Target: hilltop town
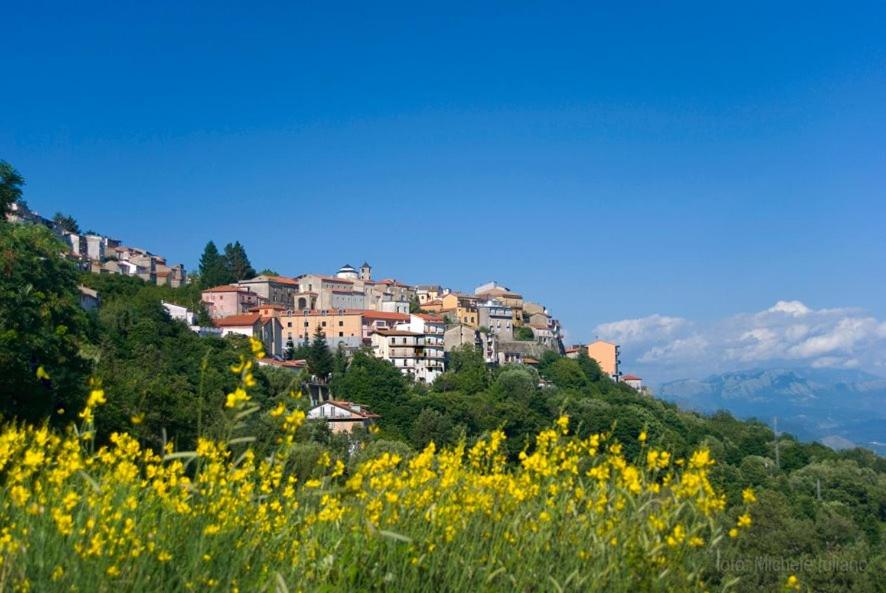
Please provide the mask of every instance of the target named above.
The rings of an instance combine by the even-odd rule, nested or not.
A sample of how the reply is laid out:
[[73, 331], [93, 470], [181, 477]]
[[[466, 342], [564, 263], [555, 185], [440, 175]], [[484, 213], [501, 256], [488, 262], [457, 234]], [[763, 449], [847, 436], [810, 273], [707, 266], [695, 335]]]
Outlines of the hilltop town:
[[[387, 360], [404, 373], [423, 383], [431, 383], [444, 371], [447, 353], [466, 345], [477, 347], [488, 365], [522, 364], [534, 366], [546, 350], [576, 358], [583, 348], [614, 380], [625, 379], [619, 371], [618, 346], [600, 340], [588, 345], [563, 347], [561, 324], [544, 305], [525, 299], [523, 295], [493, 280], [468, 293], [434, 284], [410, 285], [391, 278], [375, 280], [371, 264], [365, 263], [358, 268], [345, 264], [333, 275], [311, 273], [297, 276], [261, 275], [234, 283], [208, 288], [202, 292], [202, 302], [222, 336], [231, 333], [260, 336], [269, 355], [285, 360], [299, 343], [305, 343], [320, 334], [331, 348], [352, 351], [369, 345], [377, 357]], [[630, 385], [640, 389], [639, 377], [627, 376]]]
[[[620, 372], [619, 345], [600, 340], [584, 345], [564, 346], [562, 325], [544, 305], [525, 298], [523, 294], [492, 280], [467, 293], [439, 284], [408, 284], [392, 278], [375, 279], [372, 266], [365, 261], [359, 268], [346, 264], [333, 274], [307, 273], [292, 277], [275, 274], [262, 274], [202, 289], [200, 303], [210, 323], [198, 323], [199, 313], [175, 303], [163, 303], [170, 317], [184, 321], [201, 335], [227, 336], [233, 334], [256, 337], [263, 342], [268, 357], [265, 364], [297, 369], [304, 367], [304, 361], [292, 359], [297, 347], [321, 336], [331, 350], [341, 350], [346, 356], [367, 346], [375, 356], [387, 361], [418, 383], [431, 384], [445, 371], [449, 352], [468, 345], [480, 351], [487, 366], [514, 364], [536, 366], [546, 350], [575, 359], [582, 351], [597, 362], [605, 374], [636, 389], [645, 391], [641, 378]], [[83, 232], [67, 217], [44, 218], [21, 202], [14, 205], [7, 218], [10, 222], [44, 225], [68, 247], [63, 256], [77, 263], [81, 270], [101, 275], [114, 274], [136, 277], [158, 286], [181, 287], [191, 283], [182, 264], [168, 265], [166, 258], [98, 233]], [[90, 310], [99, 307], [101, 294], [81, 285], [81, 304]]]

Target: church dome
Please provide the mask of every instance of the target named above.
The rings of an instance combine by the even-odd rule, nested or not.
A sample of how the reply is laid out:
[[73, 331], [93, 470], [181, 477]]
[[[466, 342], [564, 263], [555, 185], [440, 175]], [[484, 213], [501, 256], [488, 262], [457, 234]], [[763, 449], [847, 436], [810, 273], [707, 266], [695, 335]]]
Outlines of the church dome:
[[357, 270], [350, 265], [346, 264], [340, 268], [336, 275], [338, 278], [347, 279], [357, 279], [358, 275]]

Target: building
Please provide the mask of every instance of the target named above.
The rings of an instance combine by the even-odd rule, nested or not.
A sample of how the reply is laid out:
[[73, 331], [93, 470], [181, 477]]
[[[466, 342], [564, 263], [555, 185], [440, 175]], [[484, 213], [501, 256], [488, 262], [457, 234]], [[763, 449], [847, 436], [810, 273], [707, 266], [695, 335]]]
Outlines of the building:
[[565, 349], [564, 354], [567, 358], [574, 359], [580, 358], [579, 357], [581, 350], [586, 349], [586, 347], [582, 346], [572, 346]]
[[308, 411], [307, 418], [311, 420], [325, 420], [333, 433], [350, 432], [358, 428], [368, 429], [370, 425], [374, 423], [379, 416], [371, 412], [364, 406], [351, 402], [339, 400], [330, 400], [319, 404]]
[[478, 305], [478, 323], [481, 328], [485, 328], [501, 340], [509, 342], [513, 340], [513, 329], [514, 325], [513, 310], [502, 302], [497, 300], [489, 300]]
[[201, 300], [204, 304], [210, 317], [214, 319], [219, 319], [231, 316], [244, 314], [263, 303], [262, 297], [247, 287], [236, 285], [222, 285], [202, 291]]
[[546, 315], [549, 314], [546, 308], [539, 304], [531, 302], [525, 301], [523, 304], [523, 308], [524, 318], [536, 313], [542, 313]]
[[333, 309], [325, 310], [286, 311], [279, 315], [283, 333], [283, 342], [287, 345], [290, 341], [295, 345], [310, 340], [318, 333], [323, 335], [329, 347], [335, 349], [341, 346], [350, 349], [356, 349], [364, 344], [364, 338], [368, 337], [368, 331], [364, 330], [363, 309]]
[[621, 382], [625, 383], [634, 389], [638, 391], [643, 391], [643, 384], [642, 379], [638, 376], [631, 374], [626, 374], [621, 377]]
[[[548, 328], [550, 323], [550, 317], [546, 313], [536, 312], [529, 315], [528, 320], [528, 324], [534, 327], [543, 327]], [[524, 313], [525, 316], [525, 310]]]
[[214, 320], [214, 325], [220, 329], [222, 337], [233, 334], [258, 338], [264, 345], [266, 353], [272, 357], [282, 357], [283, 353], [282, 327], [278, 317], [263, 316], [260, 312], [256, 311], [246, 314], [230, 316]]
[[444, 352], [450, 352], [457, 348], [467, 345], [476, 348], [479, 344], [479, 332], [473, 327], [466, 324], [458, 323], [445, 330], [444, 335]]
[[[435, 322], [429, 323], [412, 315], [410, 322], [398, 325], [396, 329], [378, 329], [370, 337], [375, 356], [389, 361], [404, 374], [411, 376], [417, 381], [431, 384], [443, 371], [444, 343], [443, 324]], [[426, 325], [425, 331], [415, 331]]]
[[254, 278], [237, 282], [238, 286], [244, 287], [257, 294], [266, 302], [283, 306], [287, 309], [293, 308], [295, 303], [295, 296], [299, 290], [299, 284], [295, 279], [283, 276], [264, 275], [260, 275]]
[[95, 311], [100, 307], [101, 301], [97, 291], [82, 285], [78, 285], [79, 301], [80, 306], [87, 311]]
[[587, 346], [587, 352], [589, 357], [597, 361], [602, 371], [610, 376], [617, 381], [619, 380], [619, 366], [620, 362], [619, 355], [619, 346], [615, 344], [601, 340], [597, 340]]
[[362, 290], [355, 290], [356, 275], [353, 279], [349, 270], [341, 271], [338, 273], [348, 277], [317, 275], [319, 274], [306, 274], [295, 278], [297, 285], [297, 292], [293, 295], [294, 301], [294, 310], [327, 310], [336, 308], [333, 297], [334, 293], [339, 303], [342, 295], [356, 293], [362, 296]]
[[161, 300], [161, 304], [171, 319], [182, 321], [189, 326], [193, 326], [196, 325], [195, 314], [186, 307], [166, 302]]
[[366, 342], [371, 342], [371, 336], [374, 331], [381, 329], [393, 329], [399, 324], [409, 322], [410, 318], [409, 314], [369, 310], [364, 310], [362, 314], [363, 337]]
[[438, 285], [417, 285], [415, 289], [416, 296], [420, 305], [422, 305], [426, 302], [436, 300], [444, 294], [442, 287]]
[[518, 327], [522, 326], [524, 322], [523, 313], [523, 296], [512, 291], [508, 288], [500, 285], [494, 281], [483, 285], [475, 289], [475, 295], [483, 300], [497, 300], [511, 308], [513, 326]]

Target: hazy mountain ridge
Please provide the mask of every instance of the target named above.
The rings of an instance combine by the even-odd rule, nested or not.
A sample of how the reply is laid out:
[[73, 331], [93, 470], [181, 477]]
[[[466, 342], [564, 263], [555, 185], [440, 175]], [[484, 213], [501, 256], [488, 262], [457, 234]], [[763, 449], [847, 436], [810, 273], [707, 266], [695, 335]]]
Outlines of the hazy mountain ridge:
[[755, 417], [770, 424], [777, 416], [780, 430], [791, 433], [804, 440], [816, 440], [837, 448], [846, 448], [852, 444], [872, 449], [886, 455], [886, 379], [861, 371], [812, 368], [775, 368], [732, 372], [701, 379], [689, 379], [673, 381], [661, 385], [656, 391], [656, 395], [691, 409], [707, 412], [725, 409], [742, 418]]

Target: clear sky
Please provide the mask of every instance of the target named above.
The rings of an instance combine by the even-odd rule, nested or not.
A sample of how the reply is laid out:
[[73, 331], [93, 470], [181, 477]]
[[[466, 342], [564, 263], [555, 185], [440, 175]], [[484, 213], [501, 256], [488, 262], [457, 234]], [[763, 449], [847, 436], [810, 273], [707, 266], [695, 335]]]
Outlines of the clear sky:
[[551, 307], [576, 341], [600, 334], [601, 324], [662, 314], [706, 325], [796, 299], [813, 310], [855, 307], [876, 320], [886, 318], [886, 10], [882, 2], [613, 3], [619, 8], [553, 3], [332, 3], [26, 2], [3, 9], [0, 157], [13, 163], [27, 179], [26, 199], [44, 215], [63, 210], [88, 227], [194, 267], [205, 242], [242, 241], [255, 265], [284, 273], [333, 272], [344, 263], [372, 262], [378, 274], [416, 283], [440, 283], [466, 290], [493, 278]]

